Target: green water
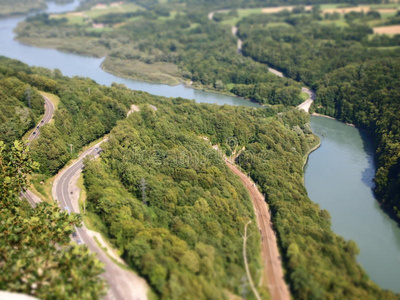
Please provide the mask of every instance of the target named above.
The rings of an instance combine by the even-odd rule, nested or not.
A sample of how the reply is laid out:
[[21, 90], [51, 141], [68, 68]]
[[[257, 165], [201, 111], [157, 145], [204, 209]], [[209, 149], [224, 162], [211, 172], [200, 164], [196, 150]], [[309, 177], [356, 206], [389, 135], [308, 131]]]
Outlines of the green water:
[[367, 272], [371, 279], [383, 288], [392, 290], [400, 293], [400, 229], [395, 222], [388, 217], [381, 209], [372, 192], [375, 169], [373, 158], [373, 145], [358, 129], [330, 119], [321, 117], [311, 117], [311, 125], [313, 130], [321, 139], [321, 147], [310, 155], [305, 174], [305, 183], [310, 198], [322, 208], [328, 210], [332, 217], [332, 227], [337, 234], [355, 241], [360, 249], [360, 253], [357, 258], [359, 262]]

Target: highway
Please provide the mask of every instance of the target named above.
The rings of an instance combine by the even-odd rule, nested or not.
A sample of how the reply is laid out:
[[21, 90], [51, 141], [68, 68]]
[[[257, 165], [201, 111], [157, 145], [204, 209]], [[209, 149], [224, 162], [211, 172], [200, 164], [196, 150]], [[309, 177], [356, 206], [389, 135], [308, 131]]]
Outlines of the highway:
[[[144, 280], [132, 272], [127, 271], [120, 267], [112, 260], [108, 257], [87, 232], [87, 230], [84, 226], [76, 229], [77, 236], [75, 241], [86, 244], [91, 251], [97, 254], [98, 258], [104, 265], [105, 271], [103, 276], [107, 281], [110, 287], [109, 291], [105, 299], [130, 300], [138, 300], [147, 299], [147, 286]], [[75, 213], [79, 213], [79, 207], [76, 199], [73, 199], [73, 190], [76, 179], [82, 171], [84, 166], [83, 161], [89, 155], [94, 157], [98, 155], [101, 150], [100, 145], [108, 139], [104, 139], [81, 154], [77, 160], [71, 165], [60, 173], [54, 181], [52, 193], [54, 199], [58, 201], [61, 208]]]
[[[33, 140], [37, 139], [39, 137], [40, 133], [40, 128], [51, 121], [53, 117], [55, 109], [54, 105], [50, 100], [49, 98], [43, 95], [42, 96], [45, 102], [44, 107], [45, 105], [45, 112], [44, 116], [35, 127], [33, 131], [28, 138], [26, 144], [29, 146]], [[41, 201], [38, 197], [34, 195], [31, 191], [28, 190], [24, 192], [21, 192], [20, 197], [25, 199], [30, 203], [32, 207], [35, 207], [37, 203]]]
[[36, 126], [34, 130], [28, 138], [28, 142], [27, 145], [30, 145], [31, 142], [39, 137], [40, 133], [40, 127], [50, 122], [53, 117], [55, 108], [53, 103], [51, 102], [49, 98], [43, 95], [42, 96], [45, 101], [45, 113], [43, 118]]
[[[86, 227], [76, 228], [77, 237], [75, 239], [76, 242], [86, 244], [91, 251], [97, 254], [98, 259], [104, 264], [105, 271], [103, 275], [110, 287], [105, 298], [107, 300], [143, 300], [147, 299], [147, 293], [148, 289], [145, 281], [134, 273], [123, 269], [107, 256], [88, 233]], [[97, 156], [101, 150], [100, 145], [108, 139], [104, 139], [80, 155], [77, 161], [67, 168], [59, 173], [54, 182], [52, 192], [53, 196], [59, 203], [62, 209], [66, 209], [71, 212], [79, 213], [79, 207], [77, 203], [73, 203], [72, 195], [70, 191], [78, 175], [82, 172], [83, 166], [83, 159], [89, 155]], [[45, 101], [45, 112], [44, 116], [35, 128], [28, 138], [27, 145], [29, 144], [40, 136], [40, 128], [44, 125], [50, 122], [54, 115], [55, 107], [48, 97], [42, 95]], [[21, 193], [21, 198], [25, 198], [34, 208], [41, 200], [28, 190]]]

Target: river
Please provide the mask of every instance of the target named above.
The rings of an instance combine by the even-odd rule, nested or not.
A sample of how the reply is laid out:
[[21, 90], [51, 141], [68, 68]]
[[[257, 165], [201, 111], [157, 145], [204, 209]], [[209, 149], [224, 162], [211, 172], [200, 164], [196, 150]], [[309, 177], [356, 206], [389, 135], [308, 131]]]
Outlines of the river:
[[[334, 231], [348, 239], [352, 239], [356, 241], [360, 249], [360, 254], [357, 258], [372, 279], [382, 287], [393, 291], [400, 292], [400, 229], [380, 208], [372, 193], [372, 180], [375, 170], [372, 145], [357, 129], [327, 118], [311, 117], [311, 124], [314, 132], [322, 138], [322, 144], [320, 148], [311, 154], [305, 173], [305, 181], [307, 190], [311, 199], [330, 212]], [[198, 102], [259, 107], [256, 103], [235, 97], [192, 89], [181, 85], [171, 86], [126, 79], [112, 75], [103, 71], [100, 67], [102, 59], [88, 57], [61, 52], [53, 49], [36, 48], [22, 44], [14, 40], [13, 30], [24, 17], [0, 19], [0, 55], [20, 60], [30, 65], [34, 65], [52, 69], [56, 68], [62, 71], [63, 75], [89, 77], [101, 84], [110, 85], [114, 82], [124, 84], [131, 89], [145, 91], [155, 95], [170, 97], [180, 97], [194, 100]], [[51, 13], [71, 11], [79, 5], [79, 0], [62, 6], [50, 3], [47, 12]]]
[[372, 192], [375, 167], [373, 156], [374, 150], [371, 141], [362, 132], [355, 128], [331, 119], [311, 116], [311, 126], [313, 130], [321, 139], [321, 147], [310, 155], [305, 174], [305, 185], [311, 200], [319, 204], [321, 208], [328, 210], [332, 217], [332, 228], [338, 234], [348, 239], [354, 240], [360, 249], [357, 259], [372, 279], [383, 288], [392, 290], [400, 293], [400, 230], [395, 221], [382, 211]]

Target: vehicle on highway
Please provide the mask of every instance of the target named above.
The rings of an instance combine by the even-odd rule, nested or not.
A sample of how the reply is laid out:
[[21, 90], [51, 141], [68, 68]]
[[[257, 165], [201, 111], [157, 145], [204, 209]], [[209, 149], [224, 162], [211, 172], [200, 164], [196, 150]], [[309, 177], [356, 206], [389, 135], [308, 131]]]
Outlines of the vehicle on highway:
[[35, 135], [36, 133], [34, 130], [33, 134]]
[[69, 215], [71, 211], [70, 210], [69, 206], [65, 206], [64, 209], [64, 210], [68, 212]]
[[96, 151], [100, 148], [96, 148], [94, 150]]
[[78, 240], [76, 241], [78, 245], [82, 245], [83, 244], [81, 240], [80, 239], [76, 239]]
[[77, 236], [76, 232], [73, 232], [72, 235], [72, 237], [77, 237]]
[[41, 120], [41, 123], [44, 123], [44, 120]]
[[38, 129], [41, 127], [37, 126], [37, 130]]

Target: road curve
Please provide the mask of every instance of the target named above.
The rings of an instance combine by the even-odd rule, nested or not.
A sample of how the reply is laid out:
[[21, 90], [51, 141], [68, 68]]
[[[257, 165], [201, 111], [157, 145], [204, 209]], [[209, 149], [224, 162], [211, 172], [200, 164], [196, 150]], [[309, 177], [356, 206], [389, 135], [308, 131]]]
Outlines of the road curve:
[[258, 226], [261, 233], [262, 242], [262, 255], [264, 267], [263, 270], [263, 280], [266, 280], [271, 296], [271, 300], [290, 300], [290, 293], [287, 285], [284, 279], [283, 270], [281, 263], [281, 257], [278, 249], [276, 236], [272, 228], [271, 218], [268, 207], [263, 195], [259, 191], [253, 182], [234, 165], [226, 159], [225, 162], [232, 172], [239, 176], [240, 180], [242, 181], [249, 193], [251, 198], [257, 219]]
[[[35, 127], [33, 132], [29, 135], [26, 145], [30, 145], [32, 141], [38, 138], [40, 134], [40, 128], [51, 121], [53, 117], [55, 109], [54, 105], [49, 98], [43, 95], [42, 96], [45, 102], [44, 107], [45, 105], [45, 111], [44, 116]], [[41, 202], [41, 200], [30, 191], [26, 190], [25, 192], [21, 192], [20, 194], [20, 198], [24, 198], [29, 202], [32, 207], [35, 207], [37, 203]]]
[[304, 102], [297, 106], [298, 109], [303, 110], [308, 113], [311, 105], [315, 99], [316, 95], [315, 96], [315, 92], [308, 88], [304, 87], [302, 88], [302, 92], [304, 92], [308, 94], [309, 95], [308, 99], [304, 101]]
[[[97, 254], [98, 258], [104, 265], [105, 271], [103, 275], [110, 287], [106, 299], [115, 300], [143, 300], [147, 299], [147, 286], [145, 281], [141, 278], [133, 273], [123, 269], [107, 256], [87, 232], [84, 226], [81, 228], [77, 228], [77, 240], [86, 244], [91, 251]], [[73, 200], [71, 190], [74, 180], [79, 173], [81, 173], [84, 166], [83, 161], [88, 155], [97, 156], [100, 151], [100, 145], [107, 140], [104, 139], [81, 154], [75, 162], [67, 168], [58, 174], [54, 182], [52, 192], [53, 198], [57, 200], [62, 209], [72, 212], [79, 213], [79, 206]]]
[[28, 138], [28, 142], [27, 145], [30, 145], [31, 142], [39, 137], [40, 133], [40, 127], [50, 122], [53, 117], [55, 109], [54, 105], [50, 100], [49, 98], [43, 95], [42, 96], [45, 101], [45, 113], [43, 119], [38, 123], [34, 129], [34, 130]]

